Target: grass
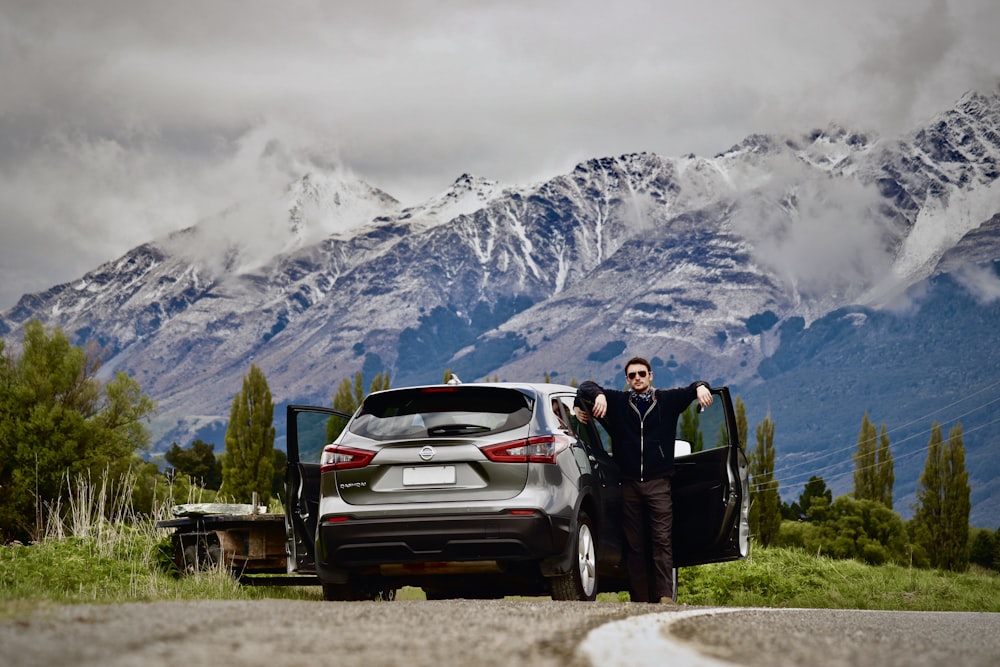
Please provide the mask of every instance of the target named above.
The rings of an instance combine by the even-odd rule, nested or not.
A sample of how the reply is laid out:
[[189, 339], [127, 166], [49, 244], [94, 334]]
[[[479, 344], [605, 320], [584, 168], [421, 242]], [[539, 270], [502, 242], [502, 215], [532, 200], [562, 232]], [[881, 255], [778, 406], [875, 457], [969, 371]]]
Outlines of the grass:
[[977, 568], [961, 573], [888, 565], [872, 566], [853, 560], [834, 560], [795, 549], [777, 548], [753, 549], [751, 558], [744, 561], [700, 566], [679, 570], [678, 601], [692, 605], [874, 609], [880, 610], [1000, 612], [1000, 573]]
[[[225, 566], [179, 578], [171, 568], [169, 531], [155, 528], [156, 521], [166, 515], [165, 505], [159, 516], [137, 517], [101, 483], [97, 488], [81, 483], [76, 490], [66, 512], [52, 507], [45, 537], [34, 545], [0, 545], [0, 617], [15, 616], [55, 604], [100, 603], [193, 599], [244, 599], [283, 598], [321, 600], [319, 586], [300, 587], [239, 586]], [[756, 548], [746, 561], [683, 568], [679, 573], [678, 601], [690, 605], [1000, 612], [1000, 573], [978, 569], [954, 573], [890, 565], [870, 566], [856, 561], [834, 560], [790, 548]], [[424, 599], [421, 589], [403, 588], [396, 599]], [[602, 601], [628, 600], [627, 593], [600, 595]]]

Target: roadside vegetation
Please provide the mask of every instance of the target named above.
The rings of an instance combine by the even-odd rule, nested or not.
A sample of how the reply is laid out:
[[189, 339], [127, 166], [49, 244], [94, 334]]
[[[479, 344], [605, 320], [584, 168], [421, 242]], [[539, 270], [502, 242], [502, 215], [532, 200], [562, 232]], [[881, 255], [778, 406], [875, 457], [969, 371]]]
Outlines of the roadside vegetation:
[[[101, 357], [96, 350], [72, 347], [64, 333], [30, 323], [18, 355], [0, 346], [0, 616], [15, 615], [53, 604], [100, 603], [188, 599], [255, 599], [271, 597], [321, 600], [319, 587], [241, 587], [225, 567], [180, 577], [173, 567], [169, 531], [155, 527], [175, 503], [270, 501], [270, 511], [281, 511], [278, 495], [283, 489], [284, 452], [274, 449], [273, 405], [263, 372], [253, 365], [234, 399], [224, 452], [216, 457], [214, 445], [197, 440], [187, 449], [175, 443], [165, 455], [166, 470], [140, 456], [149, 438], [143, 423], [156, 408], [134, 381], [120, 372], [107, 382], [97, 380]], [[893, 508], [894, 464], [885, 424], [879, 433], [866, 414], [858, 439], [854, 493], [834, 498], [821, 477], [811, 476], [797, 502], [781, 503], [775, 471], [774, 422], [769, 416], [755, 428], [756, 444], [748, 453], [751, 478], [750, 517], [753, 551], [746, 561], [682, 569], [678, 601], [692, 605], [970, 611], [1000, 611], [1000, 531], [969, 527], [969, 492], [961, 425], [952, 427], [946, 440], [941, 425], [933, 425], [913, 519], [905, 522]], [[334, 407], [351, 413], [364, 396], [360, 373], [342, 383], [333, 399]], [[737, 426], [744, 451], [750, 431], [742, 402], [736, 398]], [[389, 373], [379, 373], [368, 391], [389, 388]], [[403, 589], [398, 598], [422, 599], [420, 589]], [[628, 600], [624, 594], [601, 594], [602, 602]]]
[[[277, 598], [322, 601], [320, 587], [263, 587], [241, 586], [224, 566], [190, 575], [179, 576], [172, 566], [168, 531], [155, 528], [155, 518], [123, 517], [120, 524], [99, 520], [89, 525], [79, 524], [80, 534], [52, 535], [33, 545], [10, 544], [0, 548], [0, 617], [19, 616], [51, 605], [88, 603], [111, 604], [127, 602], [208, 599], [252, 599]], [[679, 603], [702, 606], [737, 606], [1000, 612], [1000, 573], [977, 567], [961, 573], [894, 565], [868, 565], [856, 560], [841, 560], [811, 554], [797, 548], [755, 546], [749, 560], [685, 568], [679, 571]], [[398, 599], [423, 599], [420, 589], [405, 589], [397, 594]], [[599, 602], [628, 601], [627, 593], [600, 595]], [[99, 507], [90, 516], [101, 516]]]

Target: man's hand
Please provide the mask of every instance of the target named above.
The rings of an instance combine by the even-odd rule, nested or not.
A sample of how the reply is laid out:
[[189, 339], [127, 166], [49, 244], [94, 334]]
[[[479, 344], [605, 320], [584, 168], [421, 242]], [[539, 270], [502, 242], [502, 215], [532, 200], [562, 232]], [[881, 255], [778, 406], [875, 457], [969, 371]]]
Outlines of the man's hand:
[[599, 394], [594, 401], [593, 407], [591, 411], [594, 416], [598, 418], [603, 418], [607, 411], [607, 400], [605, 394]]
[[712, 405], [714, 398], [709, 389], [704, 384], [699, 384], [696, 390], [699, 404], [702, 408], [706, 408]]

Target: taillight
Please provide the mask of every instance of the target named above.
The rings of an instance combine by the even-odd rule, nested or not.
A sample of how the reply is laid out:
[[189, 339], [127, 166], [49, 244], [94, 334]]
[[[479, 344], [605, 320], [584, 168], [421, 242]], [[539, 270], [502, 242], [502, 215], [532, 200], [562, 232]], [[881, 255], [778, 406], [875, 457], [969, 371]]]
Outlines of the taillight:
[[569, 447], [570, 441], [567, 436], [557, 435], [544, 435], [483, 447], [481, 449], [488, 459], [495, 462], [508, 463], [522, 463], [533, 462], [554, 464], [558, 453]]
[[364, 467], [373, 459], [376, 453], [375, 451], [359, 449], [335, 444], [331, 444], [324, 447], [320, 463], [320, 472], [326, 472], [334, 470], [341, 470]]

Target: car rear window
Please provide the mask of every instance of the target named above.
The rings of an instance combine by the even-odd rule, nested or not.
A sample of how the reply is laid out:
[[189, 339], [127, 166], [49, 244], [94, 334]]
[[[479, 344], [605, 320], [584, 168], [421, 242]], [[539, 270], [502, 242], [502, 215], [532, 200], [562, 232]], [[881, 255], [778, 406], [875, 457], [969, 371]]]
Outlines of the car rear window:
[[529, 422], [532, 412], [532, 402], [525, 394], [512, 389], [487, 387], [441, 386], [397, 390], [372, 395], [365, 399], [359, 412], [349, 427], [350, 433], [378, 440], [402, 438], [463, 436], [474, 436], [509, 430], [523, 426]]

